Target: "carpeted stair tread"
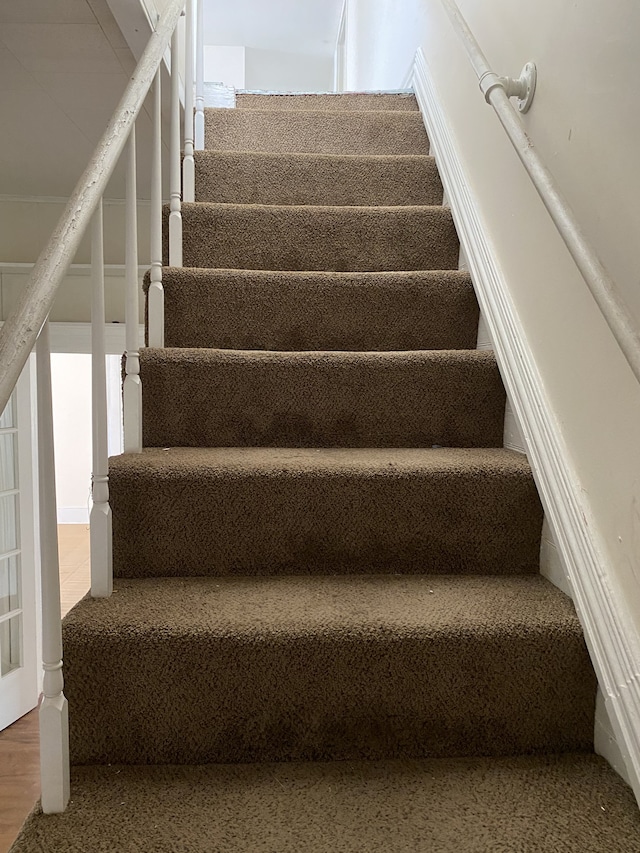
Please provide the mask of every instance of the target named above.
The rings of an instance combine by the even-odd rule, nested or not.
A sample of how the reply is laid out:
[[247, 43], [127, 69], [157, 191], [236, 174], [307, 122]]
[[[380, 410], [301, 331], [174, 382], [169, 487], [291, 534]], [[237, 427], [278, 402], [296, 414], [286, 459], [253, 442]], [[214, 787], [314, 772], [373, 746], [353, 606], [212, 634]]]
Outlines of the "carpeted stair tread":
[[365, 92], [353, 92], [336, 94], [330, 93], [311, 93], [299, 94], [238, 92], [236, 96], [236, 108], [283, 110], [345, 110], [349, 111], [402, 110], [418, 111], [417, 99], [413, 93]]
[[433, 156], [369, 156], [268, 153], [262, 152], [195, 151], [196, 202], [260, 204], [361, 205], [389, 206], [396, 205], [438, 205], [442, 203], [443, 190]]
[[439, 449], [253, 448], [148, 448], [140, 454], [125, 454], [110, 459], [110, 497], [113, 516], [115, 573], [118, 577], [372, 573], [513, 574], [538, 572], [542, 511], [528, 462], [523, 455], [503, 449]]
[[191, 763], [299, 760], [332, 760], [513, 754], [590, 749], [593, 735], [596, 681], [571, 600], [541, 577], [370, 576], [353, 577], [197, 578], [117, 581], [111, 599], [85, 599], [65, 618], [64, 637], [73, 763]]
[[421, 115], [418, 111], [356, 111], [224, 109], [205, 109], [205, 148], [217, 150], [366, 155], [390, 154], [395, 155], [414, 154], [429, 155], [429, 143]]
[[395, 270], [458, 269], [459, 243], [450, 211], [442, 206], [399, 206], [391, 207], [242, 205], [202, 203], [183, 203], [182, 208], [183, 236], [183, 264], [188, 267], [281, 270], [384, 271]]
[[[376, 351], [442, 349], [472, 349], [476, 346], [479, 310], [469, 273], [457, 270], [359, 273], [226, 270], [164, 267], [163, 274], [165, 309], [165, 344], [169, 347], [202, 347], [283, 351], [307, 350]], [[144, 287], [147, 292], [150, 278], [147, 273]]]
[[281, 447], [496, 447], [503, 445], [505, 392], [492, 350], [373, 352], [277, 352], [192, 348], [147, 348], [140, 350], [140, 371], [143, 393], [143, 446], [239, 447], [244, 446]]
[[145, 850], [191, 853], [249, 853], [416, 853], [517, 853], [640, 853], [640, 816], [631, 790], [600, 756], [571, 753], [510, 758], [469, 758], [396, 761], [143, 767], [93, 766], [72, 768], [72, 800], [65, 815], [45, 815], [36, 807], [11, 853], [138, 853]]

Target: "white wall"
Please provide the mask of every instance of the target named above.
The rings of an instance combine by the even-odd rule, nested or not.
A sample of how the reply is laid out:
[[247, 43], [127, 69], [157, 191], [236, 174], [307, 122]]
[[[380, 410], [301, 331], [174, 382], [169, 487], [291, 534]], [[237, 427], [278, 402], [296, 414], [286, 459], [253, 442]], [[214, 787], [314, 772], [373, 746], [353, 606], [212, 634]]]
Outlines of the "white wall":
[[[489, 106], [485, 105], [464, 52], [438, 0], [349, 0], [348, 37], [348, 88], [392, 88], [400, 85], [415, 49], [421, 44], [435, 79], [469, 177], [469, 183], [511, 287], [511, 294], [559, 429], [572, 454], [567, 461], [580, 484], [585, 520], [601, 550], [609, 582], [615, 588], [620, 605], [640, 624], [640, 389]], [[624, 0], [613, 0], [605, 6], [595, 0], [578, 0], [570, 5], [543, 0], [529, 7], [503, 0], [461, 0], [460, 6], [491, 64], [501, 73], [518, 74], [526, 60], [538, 62], [538, 91], [531, 111], [524, 119], [525, 127], [574, 208], [577, 217], [633, 309], [640, 315], [636, 241], [640, 228], [640, 171], [637, 165], [637, 140], [640, 135], [640, 112], [631, 107], [637, 100], [632, 88], [640, 70], [640, 54], [635, 50], [634, 35], [640, 27], [640, 6]]]
[[[51, 358], [55, 461], [56, 473], [56, 493], [59, 523], [88, 523], [92, 464], [91, 405], [91, 355], [84, 353], [67, 353], [53, 352]], [[120, 355], [107, 355], [108, 435], [110, 455], [122, 452], [122, 409], [120, 387]]]
[[58, 521], [62, 523], [87, 523], [91, 472], [91, 356], [83, 354], [69, 354], [53, 353], [51, 359], [55, 457], [56, 469], [56, 494], [58, 506]]
[[252, 90], [295, 91], [331, 91], [333, 87], [333, 57], [253, 48], [246, 48], [246, 64], [245, 87]]
[[204, 81], [209, 82], [214, 82], [241, 89], [245, 89], [245, 48], [241, 46], [231, 46], [205, 45], [204, 50]]

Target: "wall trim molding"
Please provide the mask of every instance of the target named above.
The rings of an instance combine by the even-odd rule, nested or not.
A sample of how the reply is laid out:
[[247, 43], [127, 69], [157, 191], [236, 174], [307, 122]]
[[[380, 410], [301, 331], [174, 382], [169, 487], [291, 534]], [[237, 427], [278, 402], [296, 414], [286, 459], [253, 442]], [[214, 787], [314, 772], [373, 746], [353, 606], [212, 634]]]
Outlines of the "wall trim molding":
[[[640, 683], [638, 669], [640, 650], [637, 634], [608, 566], [597, 523], [588, 505], [582, 501], [579, 476], [569, 462], [570, 457], [510, 295], [508, 282], [492, 247], [487, 227], [474, 200], [457, 141], [440, 102], [438, 90], [423, 52], [420, 48], [415, 57], [413, 85], [452, 214], [468, 264], [481, 309], [489, 329], [504, 382], [523, 436], [540, 496], [571, 585], [574, 600], [604, 699], [603, 704], [615, 737], [612, 753], [623, 759], [626, 778], [640, 803]], [[603, 750], [605, 738], [599, 738], [596, 745]]]
[[[6, 194], [0, 194], [0, 204], [5, 203], [27, 203], [66, 205], [69, 200], [69, 197], [45, 196], [29, 196]], [[103, 198], [103, 205], [107, 207], [113, 206], [117, 207], [123, 207], [126, 203], [126, 199], [114, 198]], [[150, 200], [146, 199], [137, 199], [137, 203], [138, 207], [150, 207]]]

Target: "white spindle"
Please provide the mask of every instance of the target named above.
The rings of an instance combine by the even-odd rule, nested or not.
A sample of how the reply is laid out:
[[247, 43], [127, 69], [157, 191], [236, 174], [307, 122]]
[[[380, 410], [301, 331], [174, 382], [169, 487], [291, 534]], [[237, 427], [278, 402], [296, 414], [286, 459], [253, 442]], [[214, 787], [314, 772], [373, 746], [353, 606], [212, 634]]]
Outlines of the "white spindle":
[[126, 187], [125, 250], [126, 308], [125, 312], [126, 336], [125, 376], [123, 394], [124, 422], [124, 452], [142, 452], [142, 389], [140, 375], [139, 346], [139, 298], [137, 230], [136, 138], [134, 125], [131, 131], [127, 151]]
[[164, 292], [162, 282], [162, 227], [162, 148], [161, 75], [159, 70], [155, 79], [153, 100], [154, 104], [153, 115], [153, 135], [151, 165], [150, 255], [151, 255], [150, 283], [147, 300], [148, 345], [152, 347], [164, 347]]
[[182, 266], [182, 221], [181, 208], [180, 127], [179, 72], [178, 56], [179, 52], [179, 42], [177, 27], [172, 37], [171, 54], [171, 125], [170, 148], [170, 204], [169, 227], [169, 266]]
[[204, 104], [204, 0], [195, 0], [197, 5], [196, 26], [196, 91], [195, 136], [195, 150], [203, 150], [205, 146], [205, 127]]
[[90, 517], [91, 591], [92, 597], [109, 597], [112, 591], [112, 519], [109, 501], [108, 453], [107, 430], [107, 409], [104, 281], [103, 214], [101, 199], [92, 220], [91, 232], [92, 330], [92, 425], [93, 447], [92, 506]]
[[186, 9], [185, 67], [184, 136], [183, 181], [183, 202], [195, 202], [195, 173], [194, 150], [194, 19], [193, 0], [187, 0]]
[[62, 647], [55, 473], [49, 331], [48, 322], [44, 323], [36, 344], [39, 481], [39, 513], [41, 564], [43, 688], [43, 697], [39, 711], [41, 763], [41, 795], [43, 811], [48, 814], [63, 812], [69, 800], [70, 791], [68, 704], [63, 692]]

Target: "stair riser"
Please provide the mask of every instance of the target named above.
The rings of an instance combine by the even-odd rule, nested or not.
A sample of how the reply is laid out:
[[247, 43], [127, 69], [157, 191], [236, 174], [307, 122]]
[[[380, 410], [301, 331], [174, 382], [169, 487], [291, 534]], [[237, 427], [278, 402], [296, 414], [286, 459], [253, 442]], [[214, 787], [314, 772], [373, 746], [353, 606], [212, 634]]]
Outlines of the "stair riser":
[[143, 444], [148, 447], [180, 446], [185, 447], [430, 447], [434, 445], [453, 447], [497, 447], [503, 444], [505, 393], [495, 360], [488, 351], [405, 353], [268, 353], [188, 349], [166, 350], [145, 349], [141, 353], [141, 375], [143, 391]]
[[306, 274], [229, 271], [165, 270], [163, 276], [165, 304], [165, 344], [169, 347], [201, 347], [282, 351], [326, 350], [365, 351], [472, 349], [476, 346], [479, 310], [468, 275], [454, 271], [448, 273]]
[[411, 111], [342, 113], [338, 112], [207, 109], [205, 113], [205, 145], [207, 149], [251, 152], [256, 151], [287, 153], [291, 151], [299, 153], [352, 155], [429, 155], [429, 143], [420, 113]]
[[538, 571], [542, 513], [532, 476], [484, 476], [482, 471], [461, 471], [454, 475], [435, 472], [408, 474], [395, 472], [391, 463], [387, 472], [368, 475], [343, 470], [332, 476], [301, 470], [288, 473], [276, 470], [259, 475], [221, 469], [161, 478], [142, 472], [132, 475], [112, 465], [110, 487], [114, 537], [114, 572], [119, 577], [169, 576], [382, 573], [441, 573], [512, 574]]
[[196, 201], [241, 204], [344, 205], [441, 205], [443, 191], [434, 160], [426, 157], [359, 157], [296, 156], [219, 152], [196, 152]]
[[140, 636], [134, 648], [112, 636], [89, 646], [65, 642], [65, 683], [71, 718], [71, 751], [73, 763], [185, 763], [331, 760], [470, 755], [504, 755], [590, 749], [592, 743], [595, 679], [582, 639], [528, 634], [524, 629], [521, 636], [493, 636], [491, 631], [476, 636], [404, 636], [383, 631], [352, 637], [327, 634], [286, 637], [275, 635], [260, 642], [244, 643], [233, 637], [196, 637], [164, 643], [161, 636]]
[[210, 205], [183, 204], [183, 263], [189, 267], [278, 270], [376, 271], [395, 270], [452, 270], [458, 267], [459, 243], [450, 212], [442, 207], [367, 208]]

